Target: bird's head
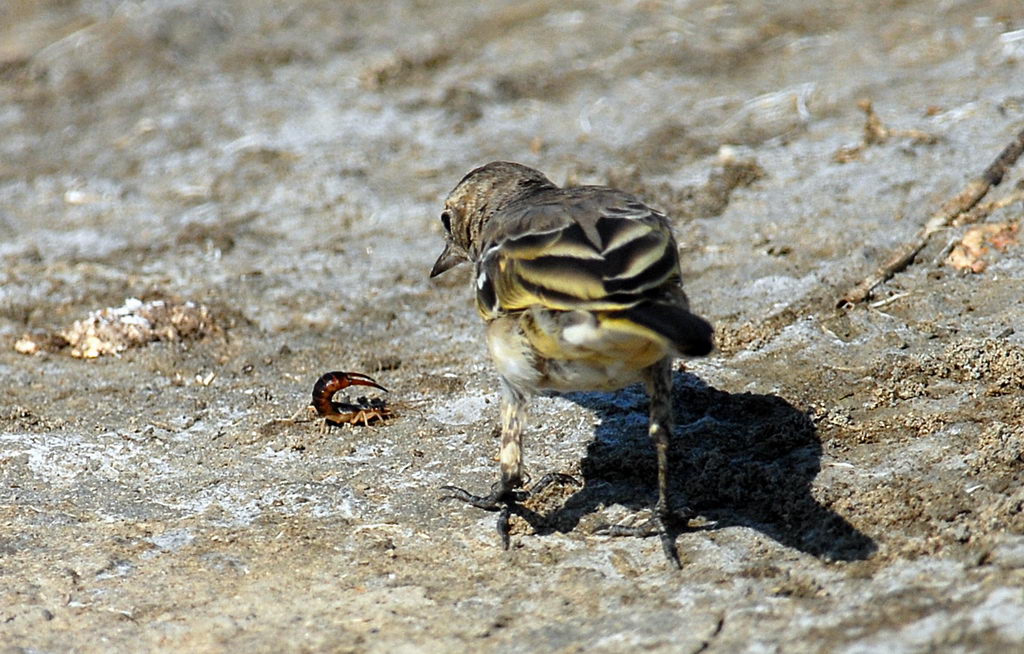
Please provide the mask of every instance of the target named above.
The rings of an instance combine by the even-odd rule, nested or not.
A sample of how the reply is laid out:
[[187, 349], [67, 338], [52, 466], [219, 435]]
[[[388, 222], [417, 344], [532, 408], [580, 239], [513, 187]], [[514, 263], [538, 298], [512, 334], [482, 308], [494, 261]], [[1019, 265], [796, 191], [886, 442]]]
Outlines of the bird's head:
[[468, 173], [448, 195], [440, 217], [445, 234], [445, 248], [434, 264], [429, 276], [434, 277], [463, 262], [475, 260], [479, 257], [481, 249], [481, 235], [488, 222], [501, 209], [522, 196], [541, 188], [555, 187], [541, 172], [526, 166], [510, 162], [491, 162]]

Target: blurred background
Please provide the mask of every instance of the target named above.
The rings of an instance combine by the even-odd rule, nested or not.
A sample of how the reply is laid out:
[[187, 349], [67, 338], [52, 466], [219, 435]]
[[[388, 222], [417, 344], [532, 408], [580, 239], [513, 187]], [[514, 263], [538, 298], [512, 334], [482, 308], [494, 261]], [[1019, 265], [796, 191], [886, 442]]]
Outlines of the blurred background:
[[[1008, 651], [1023, 640], [1021, 449], [1024, 265], [1017, 239], [1020, 201], [990, 216], [1003, 238], [960, 267], [945, 255], [969, 236], [966, 225], [942, 232], [909, 270], [878, 289], [868, 306], [836, 313], [834, 301], [988, 164], [1024, 124], [1024, 4], [1019, 0], [689, 0], [462, 2], [0, 0], [0, 556], [0, 652], [15, 651], [335, 651], [470, 651], [482, 641], [514, 651], [744, 651]], [[590, 475], [570, 519], [537, 536], [520, 523], [511, 555], [495, 547], [492, 518], [434, 501], [442, 482], [482, 490], [492, 477], [496, 388], [463, 269], [431, 283], [426, 274], [442, 246], [438, 217], [444, 196], [469, 169], [497, 158], [536, 166], [557, 183], [612, 184], [638, 194], [673, 217], [692, 306], [717, 326], [717, 354], [691, 363], [676, 408], [705, 427], [677, 442], [681, 493], [709, 516], [709, 529], [680, 536], [686, 569], [679, 579], [664, 576], [657, 543], [590, 538], [587, 520], [618, 520], [644, 508], [650, 488], [642, 393], [592, 400], [540, 399], [527, 455], [532, 470]], [[400, 419], [385, 428], [318, 433], [312, 423], [290, 423], [320, 373], [338, 369], [371, 373], [389, 390]], [[100, 320], [139, 324], [137, 309], [167, 306], [194, 321], [85, 361], [68, 338]], [[880, 122], [866, 134], [866, 99]]]

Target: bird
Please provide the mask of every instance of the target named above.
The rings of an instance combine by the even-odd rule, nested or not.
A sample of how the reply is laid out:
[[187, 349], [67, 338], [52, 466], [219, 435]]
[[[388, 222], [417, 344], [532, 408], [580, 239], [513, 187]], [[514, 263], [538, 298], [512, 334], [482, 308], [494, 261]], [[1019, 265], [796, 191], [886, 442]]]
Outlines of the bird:
[[715, 345], [711, 323], [692, 312], [682, 285], [678, 248], [667, 216], [630, 193], [604, 186], [557, 186], [538, 170], [515, 162], [495, 161], [469, 171], [447, 196], [440, 217], [446, 243], [430, 272], [431, 279], [463, 263], [472, 263], [476, 308], [485, 325], [486, 343], [501, 384], [499, 478], [487, 495], [475, 495], [455, 485], [442, 486], [444, 500], [457, 500], [499, 514], [497, 528], [505, 550], [509, 545], [509, 517], [520, 503], [551, 483], [573, 481], [568, 475], [547, 475], [531, 488], [524, 488], [523, 436], [530, 398], [543, 392], [612, 391], [643, 381], [650, 397], [648, 432], [657, 454], [657, 498], [649, 526], [641, 528], [611, 526], [606, 532], [616, 535], [660, 536], [665, 556], [674, 567], [681, 567], [668, 525], [675, 515], [669, 499], [668, 449], [673, 422], [671, 396], [671, 363], [675, 357], [699, 357], [709, 354]]

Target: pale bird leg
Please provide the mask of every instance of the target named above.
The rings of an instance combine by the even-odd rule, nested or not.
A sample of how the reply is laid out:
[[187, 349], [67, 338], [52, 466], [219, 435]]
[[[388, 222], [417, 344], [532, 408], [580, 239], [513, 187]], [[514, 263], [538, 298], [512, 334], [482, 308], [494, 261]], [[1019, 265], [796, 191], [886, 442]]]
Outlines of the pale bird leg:
[[640, 526], [606, 525], [597, 528], [594, 532], [612, 536], [649, 537], [657, 534], [660, 538], [664, 554], [670, 565], [678, 569], [681, 565], [675, 543], [675, 532], [669, 528], [670, 523], [678, 521], [688, 523], [690, 510], [673, 511], [669, 499], [669, 475], [668, 452], [673, 422], [671, 399], [671, 360], [666, 358], [647, 369], [646, 384], [650, 398], [649, 421], [649, 434], [656, 449], [658, 474], [658, 496], [651, 519]]
[[456, 499], [481, 509], [498, 512], [497, 529], [503, 548], [507, 550], [510, 545], [509, 520], [511, 514], [517, 511], [519, 504], [527, 500], [531, 495], [539, 493], [554, 483], [580, 485], [578, 481], [569, 475], [554, 473], [547, 474], [529, 489], [516, 490], [523, 485], [522, 437], [527, 415], [527, 402], [524, 394], [504, 383], [501, 407], [502, 439], [499, 456], [501, 473], [499, 481], [495, 483], [487, 496], [474, 495], [461, 488], [448, 485], [441, 487], [446, 493], [440, 500]]

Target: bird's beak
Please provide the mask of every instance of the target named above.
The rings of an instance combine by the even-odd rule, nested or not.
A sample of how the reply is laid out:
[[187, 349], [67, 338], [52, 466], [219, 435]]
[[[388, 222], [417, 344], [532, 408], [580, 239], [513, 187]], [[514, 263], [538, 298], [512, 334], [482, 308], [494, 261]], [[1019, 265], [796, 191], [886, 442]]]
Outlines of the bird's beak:
[[451, 241], [447, 241], [445, 248], [436, 261], [433, 266], [430, 273], [431, 278], [435, 277], [463, 262], [466, 260], [465, 256], [458, 252]]

